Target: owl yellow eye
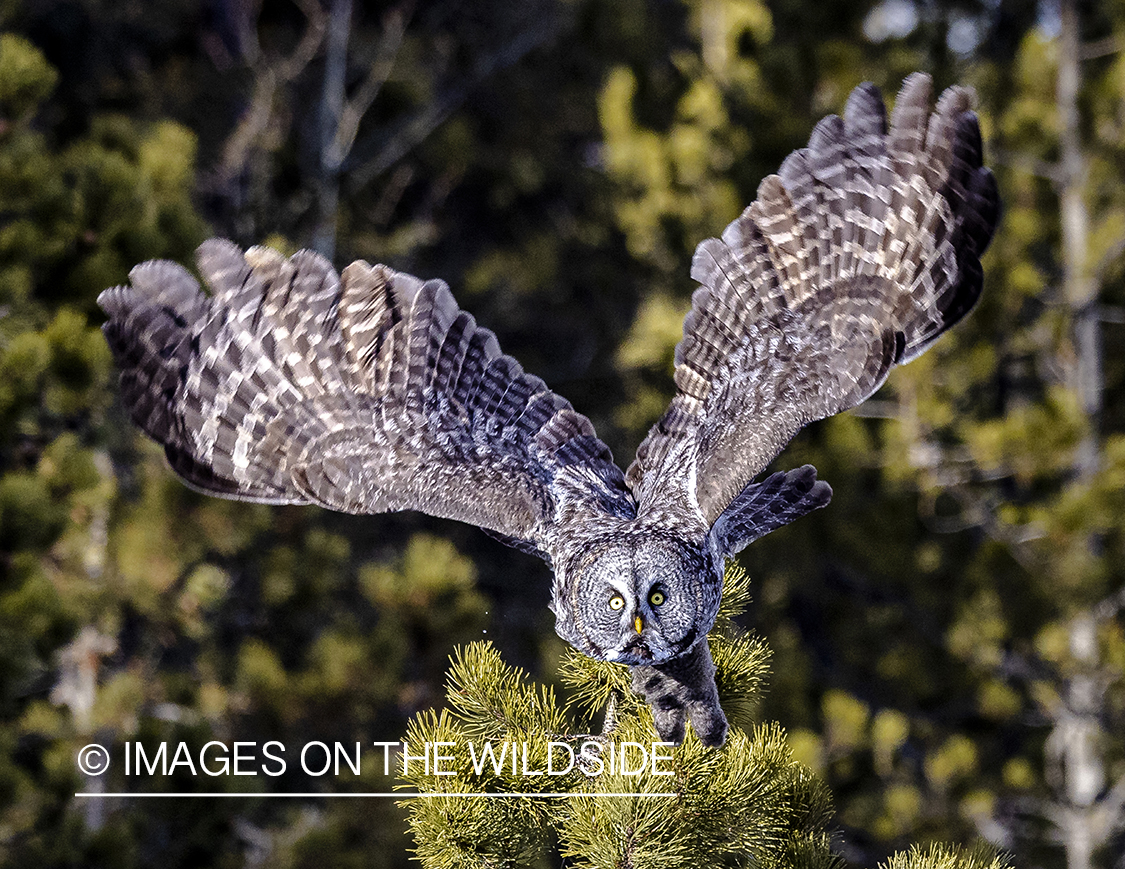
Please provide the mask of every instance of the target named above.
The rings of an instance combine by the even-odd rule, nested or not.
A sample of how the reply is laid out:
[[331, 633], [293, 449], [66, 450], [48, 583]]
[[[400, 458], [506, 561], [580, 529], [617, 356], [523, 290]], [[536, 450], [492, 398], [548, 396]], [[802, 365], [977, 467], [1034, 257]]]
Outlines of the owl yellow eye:
[[666, 600], [665, 594], [658, 590], [654, 590], [649, 597], [649, 602], [654, 606], [661, 606]]
[[616, 611], [621, 610], [625, 603], [624, 599], [619, 595], [615, 595], [610, 599], [609, 604], [610, 608]]

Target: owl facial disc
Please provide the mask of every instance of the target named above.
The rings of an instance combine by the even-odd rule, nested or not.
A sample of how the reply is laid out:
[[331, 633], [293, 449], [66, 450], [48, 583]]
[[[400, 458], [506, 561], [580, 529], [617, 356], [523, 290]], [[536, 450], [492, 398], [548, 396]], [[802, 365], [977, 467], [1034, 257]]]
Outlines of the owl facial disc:
[[564, 637], [590, 654], [603, 659], [632, 665], [662, 663], [686, 651], [700, 635], [701, 591], [703, 575], [708, 570], [696, 548], [664, 535], [624, 534], [588, 548], [573, 569], [575, 594], [568, 601], [575, 611], [575, 631], [564, 633]]

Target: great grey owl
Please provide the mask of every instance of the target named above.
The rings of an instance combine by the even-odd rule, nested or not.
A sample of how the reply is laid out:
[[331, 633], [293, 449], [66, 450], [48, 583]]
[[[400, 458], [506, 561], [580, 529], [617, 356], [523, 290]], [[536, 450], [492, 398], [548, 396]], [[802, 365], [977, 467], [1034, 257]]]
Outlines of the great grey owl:
[[190, 486], [218, 496], [274, 504], [316, 504], [352, 514], [415, 510], [480, 526], [506, 542], [542, 556], [554, 570], [552, 605], [558, 633], [584, 654], [633, 666], [633, 688], [650, 702], [660, 738], [680, 742], [688, 720], [705, 744], [720, 745], [727, 733], [706, 637], [719, 605], [725, 561], [755, 539], [829, 502], [831, 491], [810, 466], [755, 479], [802, 426], [859, 404], [882, 384], [892, 367], [915, 358], [974, 305], [982, 286], [980, 258], [998, 219], [998, 197], [993, 177], [982, 165], [980, 132], [965, 88], [945, 90], [931, 114], [931, 79], [916, 73], [904, 82], [888, 131], [881, 94], [870, 84], [855, 89], [843, 114], [821, 120], [808, 143], [761, 183], [756, 201], [722, 233], [698, 246], [690, 273], [698, 283], [675, 355], [675, 396], [623, 475], [586, 417], [500, 350], [494, 335], [460, 310], [446, 284], [358, 261], [338, 275], [324, 258], [307, 250], [287, 258], [264, 246], [243, 250], [216, 238], [198, 248], [198, 269], [213, 292], [206, 296], [184, 267], [154, 260], [133, 268], [129, 285], [106, 290], [98, 300], [110, 318], [103, 329], [122, 370], [121, 391], [134, 420], [164, 447], [171, 466]]

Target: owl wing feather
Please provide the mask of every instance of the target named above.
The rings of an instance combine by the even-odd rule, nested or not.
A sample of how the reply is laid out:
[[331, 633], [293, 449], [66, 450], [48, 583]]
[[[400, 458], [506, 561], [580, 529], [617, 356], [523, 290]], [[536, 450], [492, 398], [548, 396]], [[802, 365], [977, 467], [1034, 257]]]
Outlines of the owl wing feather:
[[590, 421], [501, 351], [494, 335], [459, 308], [443, 281], [427, 281], [359, 261], [338, 274], [324, 258], [305, 250], [289, 258], [262, 246], [243, 252], [230, 242], [213, 238], [198, 248], [198, 267], [214, 294], [206, 296], [186, 269], [167, 261], [149, 261], [132, 269], [129, 285], [106, 290], [98, 300], [110, 318], [103, 328], [121, 368], [122, 397], [134, 420], [164, 448], [172, 468], [191, 486], [217, 496], [275, 504], [313, 503], [352, 514], [412, 510], [476, 524], [511, 543], [544, 554], [559, 527], [588, 515], [634, 516], [636, 507], [608, 448], [597, 438]]
[[796, 151], [759, 187], [757, 200], [716, 239], [705, 240], [696, 250], [691, 275], [700, 283], [675, 354], [676, 395], [639, 449], [626, 477], [643, 514], [693, 505], [711, 527], [729, 508], [745, 514], [746, 528], [732, 515], [722, 525], [723, 549], [730, 555], [750, 538], [826, 503], [831, 491], [804, 471], [755, 485], [752, 481], [804, 425], [857, 405], [882, 385], [892, 367], [915, 358], [974, 305], [983, 284], [979, 259], [998, 220], [998, 196], [992, 174], [981, 166], [981, 140], [969, 90], [947, 89], [930, 114], [930, 77], [916, 73], [903, 84], [888, 133], [881, 96], [873, 85], [862, 85], [851, 94], [843, 118], [828, 116], [815, 128], [807, 148]]

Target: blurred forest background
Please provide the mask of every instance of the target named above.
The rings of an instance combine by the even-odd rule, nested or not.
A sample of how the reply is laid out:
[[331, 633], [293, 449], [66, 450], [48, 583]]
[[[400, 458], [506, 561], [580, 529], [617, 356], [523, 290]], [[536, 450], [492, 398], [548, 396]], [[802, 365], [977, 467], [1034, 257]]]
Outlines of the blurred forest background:
[[[398, 740], [410, 716], [439, 702], [450, 653], [467, 640], [492, 638], [508, 660], [551, 682], [562, 647], [547, 608], [548, 568], [466, 527], [409, 514], [369, 518], [213, 501], [183, 488], [122, 414], [95, 296], [147, 257], [186, 261], [209, 233], [290, 250], [313, 245], [342, 265], [357, 256], [449, 282], [461, 304], [498, 333], [502, 347], [588, 414], [623, 466], [671, 394], [671, 355], [694, 286], [687, 274], [693, 248], [736, 216], [768, 173], [865, 79], [891, 97], [913, 69], [976, 87], [987, 156], [1006, 204], [1003, 224], [985, 260], [985, 294], [976, 312], [857, 411], [810, 427], [779, 460], [779, 468], [814, 462], [836, 491], [832, 505], [752, 546], [743, 556], [754, 598], [746, 621], [775, 651], [762, 718], [783, 724], [797, 756], [821, 774], [836, 797], [839, 854], [869, 867], [909, 842], [990, 840], [1023, 867], [1125, 868], [1125, 2], [1064, 0], [412, 0], [354, 5], [347, 0], [0, 0], [0, 859], [8, 866], [406, 866], [403, 812], [385, 800], [76, 802], [75, 790], [137, 788], [119, 767], [88, 781], [75, 769], [75, 750], [91, 741]], [[317, 789], [291, 770], [279, 781], [214, 778], [204, 788]], [[189, 779], [143, 784], [155, 790], [200, 787]]]

